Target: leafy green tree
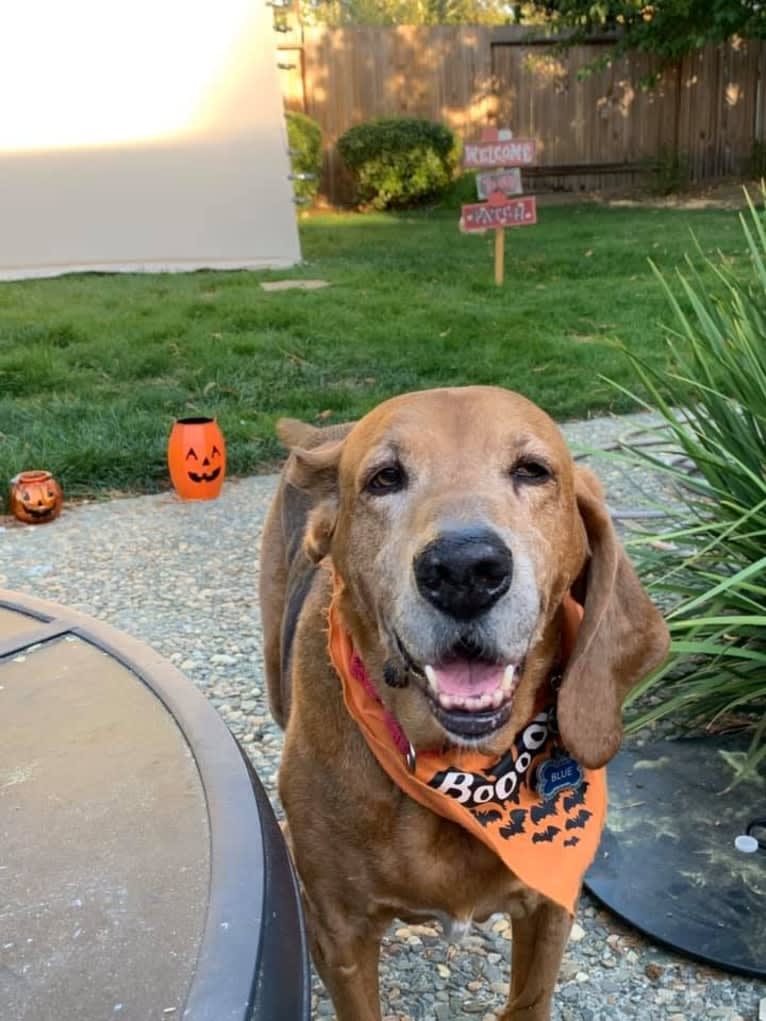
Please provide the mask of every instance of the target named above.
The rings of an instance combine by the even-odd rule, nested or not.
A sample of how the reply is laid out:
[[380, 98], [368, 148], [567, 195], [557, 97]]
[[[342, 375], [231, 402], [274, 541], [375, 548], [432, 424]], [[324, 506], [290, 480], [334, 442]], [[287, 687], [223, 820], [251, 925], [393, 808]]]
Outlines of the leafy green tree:
[[594, 32], [613, 31], [617, 33], [612, 56], [619, 56], [627, 51], [634, 50], [657, 55], [663, 64], [673, 63], [688, 53], [711, 43], [722, 43], [737, 35], [743, 38], [766, 38], [766, 4], [757, 0], [641, 0], [542, 0], [534, 5], [554, 28], [571, 30], [570, 43], [582, 42]]
[[513, 20], [515, 5], [499, 0], [301, 0], [301, 15], [305, 23], [335, 26], [354, 25], [428, 25], [473, 24], [494, 25], [507, 23]]
[[536, 0], [520, 3], [509, 0], [296, 0], [300, 5], [302, 19], [308, 24], [347, 25], [431, 25], [474, 24], [493, 25], [513, 23], [548, 27], [553, 32], [567, 31], [568, 45], [582, 42], [594, 33], [614, 31], [616, 38], [609, 57], [617, 57], [632, 49], [659, 56], [663, 64], [673, 63], [688, 53], [710, 43], [722, 43], [736, 36], [747, 38], [766, 38], [766, 0], [568, 0]]

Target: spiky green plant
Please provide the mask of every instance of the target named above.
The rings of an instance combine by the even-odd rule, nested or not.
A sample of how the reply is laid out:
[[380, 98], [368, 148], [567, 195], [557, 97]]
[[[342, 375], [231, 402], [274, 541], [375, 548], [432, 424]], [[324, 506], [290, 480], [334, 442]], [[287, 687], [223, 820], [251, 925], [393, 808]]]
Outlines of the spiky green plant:
[[750, 754], [732, 761], [740, 777], [753, 774], [766, 755], [766, 475], [766, 232], [763, 215], [748, 197], [749, 212], [740, 217], [749, 256], [746, 273], [722, 257], [687, 259], [685, 270], [677, 272], [674, 284], [655, 269], [673, 310], [676, 328], [667, 330], [675, 369], [666, 373], [651, 368], [634, 354], [627, 353], [650, 398], [642, 403], [661, 414], [665, 443], [633, 450], [629, 454], [676, 485], [681, 512], [663, 533], [638, 535], [630, 542], [641, 572], [658, 602], [665, 608], [672, 639], [670, 660], [630, 694], [629, 728], [636, 729], [668, 715], [696, 726], [722, 727], [736, 720], [752, 728]]

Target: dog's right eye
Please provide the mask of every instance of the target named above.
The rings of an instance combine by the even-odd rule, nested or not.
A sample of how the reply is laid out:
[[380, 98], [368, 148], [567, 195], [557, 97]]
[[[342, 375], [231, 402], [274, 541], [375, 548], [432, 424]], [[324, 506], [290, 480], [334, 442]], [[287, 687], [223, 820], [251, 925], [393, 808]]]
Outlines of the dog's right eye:
[[374, 472], [366, 482], [365, 489], [373, 495], [386, 495], [403, 489], [406, 483], [406, 476], [402, 467], [398, 464], [384, 467]]

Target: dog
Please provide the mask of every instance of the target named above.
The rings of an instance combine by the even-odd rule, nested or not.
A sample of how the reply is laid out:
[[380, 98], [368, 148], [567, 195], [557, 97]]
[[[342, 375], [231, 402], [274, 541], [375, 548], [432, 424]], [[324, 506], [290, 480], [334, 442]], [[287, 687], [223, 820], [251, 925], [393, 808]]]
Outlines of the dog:
[[379, 1021], [378, 948], [394, 917], [410, 922], [434, 917], [461, 928], [501, 911], [512, 918], [511, 990], [500, 1021], [546, 1021], [584, 870], [596, 851], [603, 819], [604, 765], [616, 754], [622, 737], [621, 706], [627, 691], [665, 658], [669, 635], [615, 535], [598, 481], [588, 469], [575, 465], [557, 426], [542, 410], [518, 394], [494, 386], [428, 390], [391, 398], [354, 423], [321, 429], [289, 419], [278, 423], [278, 434], [290, 451], [262, 536], [260, 588], [267, 681], [272, 714], [286, 733], [278, 787], [287, 818], [287, 836], [301, 884], [312, 957], [341, 1021]]

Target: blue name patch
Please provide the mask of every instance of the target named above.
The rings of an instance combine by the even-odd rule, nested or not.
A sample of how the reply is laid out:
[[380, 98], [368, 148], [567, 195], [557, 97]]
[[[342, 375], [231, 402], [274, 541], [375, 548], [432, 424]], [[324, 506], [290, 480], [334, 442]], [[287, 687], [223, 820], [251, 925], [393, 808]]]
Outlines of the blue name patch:
[[551, 800], [560, 792], [567, 789], [577, 790], [582, 785], [584, 778], [583, 769], [577, 761], [568, 757], [560, 757], [547, 760], [541, 764], [538, 770], [537, 785], [538, 792], [545, 802]]

